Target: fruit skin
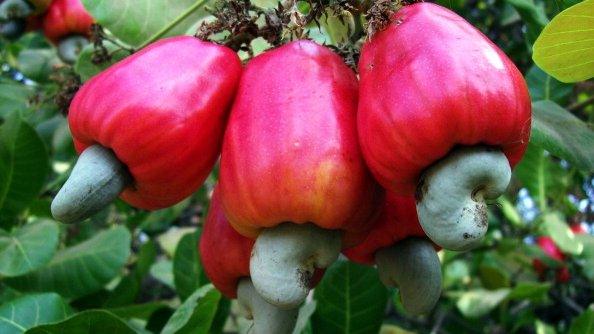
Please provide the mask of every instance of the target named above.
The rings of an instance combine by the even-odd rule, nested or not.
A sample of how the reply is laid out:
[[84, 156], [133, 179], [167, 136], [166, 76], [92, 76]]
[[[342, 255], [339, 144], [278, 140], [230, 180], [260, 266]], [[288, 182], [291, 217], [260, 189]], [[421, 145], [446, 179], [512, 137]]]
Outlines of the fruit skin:
[[228, 298], [233, 299], [237, 298], [237, 286], [241, 277], [249, 277], [249, 265], [250, 255], [255, 241], [245, 237], [236, 232], [229, 224], [225, 216], [220, 202], [220, 198], [218, 188], [216, 188], [213, 194], [208, 212], [199, 243], [199, 251], [201, 255], [201, 262], [207, 276], [215, 286], [219, 290]]
[[113, 150], [119, 160], [126, 165], [133, 178], [133, 183], [122, 192], [121, 198], [133, 206], [151, 210], [173, 205], [189, 195], [202, 184], [218, 157], [228, 111], [238, 84], [242, 66], [237, 55], [228, 48], [186, 36], [180, 36], [161, 40], [112, 66], [87, 82], [76, 94], [69, 109], [68, 119], [76, 150], [80, 153], [90, 145], [99, 144]]
[[369, 229], [368, 219], [381, 199], [381, 191], [368, 172], [360, 153], [356, 131], [357, 81], [355, 75], [334, 52], [311, 41], [299, 40], [261, 54], [250, 61], [244, 71], [225, 135], [220, 174], [223, 207], [233, 227], [240, 233], [254, 239], [262, 228], [274, 227], [284, 222], [302, 224], [310, 222], [324, 229], [340, 229], [346, 231], [343, 242], [349, 244], [362, 237], [362, 231]]
[[91, 25], [95, 22], [79, 0], [53, 0], [48, 9], [43, 19], [43, 30], [46, 37], [56, 45], [62, 39], [70, 35], [80, 35], [89, 37]]
[[[374, 224], [373, 228], [362, 243], [349, 249], [343, 250], [343, 254], [353, 261], [364, 264], [375, 265], [375, 253], [380, 249], [391, 246], [409, 237], [428, 238], [418, 222], [414, 196], [401, 196], [387, 191], [381, 214]], [[437, 246], [435, 250], [440, 250]]]
[[385, 30], [376, 34], [363, 47], [359, 64], [360, 78], [358, 125], [361, 147], [367, 163], [377, 180], [387, 189], [403, 195], [414, 195], [422, 172], [458, 146], [486, 145], [501, 148], [512, 167], [519, 162], [528, 144], [531, 122], [531, 105], [528, 90], [522, 75], [509, 58], [485, 36], [458, 15], [443, 7], [429, 3], [419, 3], [403, 7], [394, 15], [392, 24]]

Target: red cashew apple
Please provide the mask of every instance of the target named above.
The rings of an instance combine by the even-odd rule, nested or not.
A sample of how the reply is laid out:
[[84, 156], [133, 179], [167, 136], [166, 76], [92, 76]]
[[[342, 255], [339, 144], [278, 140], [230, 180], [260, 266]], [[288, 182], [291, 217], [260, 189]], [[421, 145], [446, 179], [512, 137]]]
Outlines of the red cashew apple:
[[314, 269], [327, 267], [338, 258], [342, 244], [348, 245], [363, 237], [370, 227], [368, 222], [382, 196], [381, 191], [368, 172], [360, 153], [356, 135], [357, 81], [355, 75], [344, 63], [340, 57], [325, 47], [311, 41], [299, 40], [264, 53], [252, 59], [245, 68], [226, 130], [221, 157], [220, 180], [222, 201], [227, 217], [234, 228], [245, 237], [257, 238], [250, 262], [251, 277], [257, 291], [269, 302], [284, 308], [293, 308], [300, 304], [308, 294]]
[[120, 194], [123, 200], [135, 207], [151, 210], [170, 206], [190, 195], [203, 183], [219, 155], [226, 119], [242, 71], [239, 57], [229, 48], [186, 36], [180, 36], [161, 40], [110, 67], [84, 84], [74, 97], [69, 110], [68, 119], [76, 149], [81, 155], [69, 178], [52, 203], [52, 212], [55, 218], [64, 222], [80, 221], [106, 206]]
[[531, 105], [528, 90], [522, 75], [509, 58], [485, 36], [462, 18], [446, 8], [430, 3], [417, 3], [402, 8], [396, 13], [387, 29], [376, 34], [363, 47], [359, 64], [360, 80], [358, 126], [361, 146], [366, 162], [375, 176], [385, 188], [402, 195], [416, 195], [419, 220], [426, 234], [438, 245], [446, 249], [463, 250], [473, 248], [487, 231], [487, 209], [485, 201], [499, 196], [507, 188], [511, 175], [511, 168], [519, 162], [527, 147], [531, 124]]
[[20, 37], [25, 31], [34, 30], [35, 26], [31, 25], [39, 18], [36, 16], [45, 11], [51, 0], [37, 0], [33, 1], [21, 0], [0, 0], [0, 36], [1, 36], [9, 40], [14, 40]]
[[[547, 236], [542, 236], [537, 238], [537, 244], [540, 249], [550, 258], [562, 263], [561, 267], [558, 268], [556, 272], [557, 281], [562, 283], [569, 280], [569, 273], [567, 268], [564, 262], [565, 260], [565, 256], [557, 246], [553, 240], [553, 239]], [[547, 271], [548, 267], [544, 262], [539, 259], [533, 259], [533, 266], [535, 270], [539, 275], [541, 279], [545, 277], [545, 272]]]
[[[537, 245], [546, 255], [552, 259], [562, 263], [561, 267], [557, 268], [555, 275], [558, 282], [563, 283], [568, 282], [571, 276], [568, 268], [565, 263], [566, 257], [559, 248], [551, 237], [545, 236], [541, 236], [537, 238]], [[534, 269], [538, 273], [540, 278], [543, 279], [547, 270], [549, 269], [545, 263], [539, 259], [534, 259], [533, 264]], [[584, 234], [588, 232], [578, 223], [570, 226], [570, 228], [574, 234]]]
[[380, 278], [385, 285], [399, 287], [402, 302], [406, 311], [412, 314], [421, 314], [429, 312], [436, 305], [441, 293], [441, 266], [435, 247], [427, 238], [418, 221], [414, 196], [401, 196], [388, 192], [380, 216], [364, 242], [343, 252], [350, 260], [364, 264], [377, 265]]
[[94, 20], [84, 7], [80, 0], [53, 0], [50, 5], [43, 19], [43, 30], [46, 37], [58, 46], [58, 54], [63, 61], [67, 63], [74, 63], [82, 48], [89, 43], [88, 38], [90, 34], [90, 30]]
[[245, 237], [236, 232], [229, 224], [225, 216], [220, 202], [218, 188], [214, 192], [199, 244], [202, 265], [211, 282], [228, 298], [233, 299], [237, 298], [241, 306], [245, 308], [248, 314], [248, 318], [253, 318], [254, 323], [253, 332], [263, 334], [268, 333], [273, 334], [292, 333], [298, 314], [298, 308], [286, 310], [277, 307], [267, 302], [257, 294], [250, 279], [249, 267], [250, 255], [255, 241]]

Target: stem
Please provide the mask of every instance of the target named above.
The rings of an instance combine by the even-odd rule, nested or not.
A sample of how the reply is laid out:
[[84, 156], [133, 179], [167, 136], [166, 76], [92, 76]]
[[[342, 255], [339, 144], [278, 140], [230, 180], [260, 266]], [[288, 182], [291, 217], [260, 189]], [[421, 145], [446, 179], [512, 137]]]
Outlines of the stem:
[[198, 0], [195, 4], [190, 7], [170, 23], [163, 28], [152, 36], [141, 45], [138, 49], [141, 49], [161, 38], [181, 22], [189, 16], [195, 11], [204, 5], [205, 5], [208, 0]]

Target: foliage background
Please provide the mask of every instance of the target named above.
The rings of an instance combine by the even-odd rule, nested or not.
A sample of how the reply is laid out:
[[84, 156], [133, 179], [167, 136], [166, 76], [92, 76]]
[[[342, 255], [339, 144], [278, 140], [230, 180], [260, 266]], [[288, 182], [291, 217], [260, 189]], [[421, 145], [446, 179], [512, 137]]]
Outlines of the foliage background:
[[[194, 34], [199, 22], [211, 22], [213, 5], [195, 6], [203, 1], [128, 0], [114, 1], [82, 0], [88, 10], [105, 29], [103, 43], [85, 48], [73, 69], [60, 63], [53, 49], [39, 32], [33, 32], [12, 43], [1, 41], [0, 118], [0, 333], [135, 333], [194, 333], [247, 332], [250, 322], [239, 315], [236, 304], [222, 297], [208, 282], [200, 265], [196, 247], [217, 170], [194, 196], [171, 208], [153, 212], [134, 209], [120, 201], [80, 225], [61, 225], [50, 218], [49, 203], [67, 177], [76, 158], [61, 105], [81, 77], [83, 81], [145, 43], [192, 6], [199, 7], [166, 34]], [[594, 333], [594, 239], [592, 235], [594, 218], [594, 136], [591, 130], [594, 120], [594, 81], [563, 84], [539, 69], [532, 61], [532, 45], [549, 20], [579, 0], [446, 0], [437, 2], [459, 13], [486, 34], [510, 56], [526, 76], [534, 104], [534, 129], [527, 155], [515, 171], [512, 185], [507, 194], [491, 205], [489, 232], [481, 247], [469, 253], [441, 252], [444, 289], [439, 305], [428, 316], [410, 317], [403, 312], [396, 289], [386, 289], [379, 281], [376, 270], [340, 260], [327, 271], [324, 280], [301, 310], [296, 333], [401, 333], [411, 332], [454, 333]], [[362, 13], [327, 10], [317, 24], [312, 22], [305, 29], [312, 39], [342, 49], [361, 45], [365, 23]], [[566, 265], [549, 259], [534, 244], [536, 236], [550, 235], [567, 256]], [[552, 270], [541, 280], [532, 267], [533, 258], [538, 258], [554, 269], [567, 265], [572, 276], [568, 283], [558, 283]], [[270, 46], [262, 37], [250, 42], [255, 55]], [[272, 0], [251, 1], [261, 10], [270, 10], [278, 4]], [[580, 222], [591, 234], [573, 235], [568, 226]], [[313, 5], [303, 0], [296, 5], [306, 15]], [[98, 54], [106, 59], [96, 65]], [[329, 1], [335, 5], [345, 1]]]

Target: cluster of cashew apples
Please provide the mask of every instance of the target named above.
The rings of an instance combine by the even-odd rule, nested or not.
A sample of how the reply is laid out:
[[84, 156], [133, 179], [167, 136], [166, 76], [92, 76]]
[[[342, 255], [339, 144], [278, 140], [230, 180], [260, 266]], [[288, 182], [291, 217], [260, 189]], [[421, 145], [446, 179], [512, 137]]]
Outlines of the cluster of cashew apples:
[[[223, 46], [191, 37], [174, 37], [155, 42], [89, 80], [77, 93], [69, 109], [68, 119], [76, 148], [80, 155], [70, 177], [52, 202], [52, 214], [64, 223], [82, 221], [119, 197], [134, 207], [150, 210], [171, 206], [194, 193], [202, 184], [220, 155], [219, 181], [214, 192], [199, 247], [204, 268], [211, 281], [229, 298], [237, 298], [253, 319], [256, 333], [291, 333], [301, 303], [342, 251], [352, 261], [376, 266], [385, 285], [399, 287], [404, 308], [412, 314], [428, 313], [441, 294], [441, 270], [437, 250], [469, 250], [481, 240], [487, 229], [487, 204], [504, 192], [511, 178], [511, 169], [522, 157], [530, 136], [531, 112], [529, 94], [521, 73], [499, 48], [457, 14], [435, 4], [421, 3], [405, 6], [394, 14], [390, 25], [364, 42], [358, 67], [359, 77], [331, 49], [308, 40], [293, 41], [267, 51], [242, 64], [234, 51]], [[55, 42], [63, 36], [61, 26], [49, 31]]]
[[92, 26], [94, 20], [84, 7], [80, 0], [0, 0], [0, 36], [10, 40], [16, 39], [28, 30], [42, 29], [44, 34], [49, 41], [57, 47], [58, 55], [63, 62], [70, 64], [74, 63], [83, 47], [88, 44]]

